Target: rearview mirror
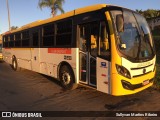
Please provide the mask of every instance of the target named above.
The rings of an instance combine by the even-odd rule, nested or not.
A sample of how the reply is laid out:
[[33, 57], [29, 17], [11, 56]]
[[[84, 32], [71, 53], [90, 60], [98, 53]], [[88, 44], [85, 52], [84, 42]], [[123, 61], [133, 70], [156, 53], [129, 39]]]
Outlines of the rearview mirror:
[[120, 14], [116, 16], [116, 21], [117, 31], [119, 32], [123, 32], [124, 30], [124, 23], [123, 16]]

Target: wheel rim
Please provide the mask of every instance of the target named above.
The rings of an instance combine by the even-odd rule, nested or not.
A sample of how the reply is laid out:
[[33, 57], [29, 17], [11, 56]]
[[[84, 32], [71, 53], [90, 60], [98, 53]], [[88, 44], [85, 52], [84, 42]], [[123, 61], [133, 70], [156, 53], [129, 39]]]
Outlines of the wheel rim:
[[62, 75], [62, 80], [65, 85], [69, 84], [71, 80], [71, 77], [69, 73], [68, 72], [64, 72]]
[[14, 59], [13, 64], [13, 68], [16, 69], [16, 63]]

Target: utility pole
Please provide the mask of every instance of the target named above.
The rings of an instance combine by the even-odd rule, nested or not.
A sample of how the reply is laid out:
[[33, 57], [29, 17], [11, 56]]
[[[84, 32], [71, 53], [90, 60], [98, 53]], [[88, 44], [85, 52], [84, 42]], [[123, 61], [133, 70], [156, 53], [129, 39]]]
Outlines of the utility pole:
[[7, 7], [8, 15], [8, 20], [9, 28], [9, 32], [11, 30], [10, 21], [10, 14], [9, 7], [8, 0], [6, 0]]

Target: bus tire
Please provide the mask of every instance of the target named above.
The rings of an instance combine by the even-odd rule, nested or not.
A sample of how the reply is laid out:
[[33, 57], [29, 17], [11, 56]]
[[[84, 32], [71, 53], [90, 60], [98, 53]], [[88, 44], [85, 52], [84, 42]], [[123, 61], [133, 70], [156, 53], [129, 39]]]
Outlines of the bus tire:
[[70, 66], [66, 65], [64, 65], [60, 67], [59, 76], [60, 81], [62, 86], [65, 90], [72, 90], [77, 88], [78, 86], [75, 82], [75, 78], [72, 70]]
[[14, 57], [13, 56], [12, 65], [12, 69], [15, 71], [20, 71], [20, 67], [18, 67], [17, 59]]

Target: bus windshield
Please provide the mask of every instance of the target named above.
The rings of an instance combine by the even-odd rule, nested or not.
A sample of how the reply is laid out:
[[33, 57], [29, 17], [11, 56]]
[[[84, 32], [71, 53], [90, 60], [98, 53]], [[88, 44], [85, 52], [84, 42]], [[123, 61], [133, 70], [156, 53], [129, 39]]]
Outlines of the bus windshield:
[[117, 45], [119, 50], [122, 54], [128, 58], [130, 58], [135, 61], [144, 60], [148, 60], [148, 59], [153, 57], [154, 53], [154, 46], [151, 35], [149, 27], [145, 19], [145, 18], [138, 14], [131, 11], [123, 10], [123, 12], [118, 10], [114, 10], [111, 12], [115, 23], [116, 23], [116, 16], [118, 15], [122, 15], [123, 17], [124, 24], [123, 29], [123, 31], [119, 32], [117, 32], [118, 36], [119, 36], [117, 41]]

